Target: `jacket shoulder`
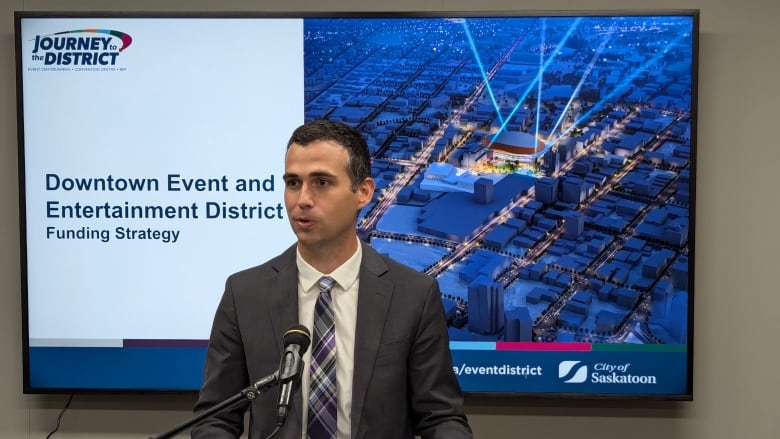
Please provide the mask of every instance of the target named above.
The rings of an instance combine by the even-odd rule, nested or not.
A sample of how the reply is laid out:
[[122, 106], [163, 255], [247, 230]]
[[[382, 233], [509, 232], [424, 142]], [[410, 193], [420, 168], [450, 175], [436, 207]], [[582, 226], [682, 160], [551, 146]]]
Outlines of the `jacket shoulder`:
[[295, 247], [294, 245], [282, 253], [261, 264], [235, 272], [229, 275], [227, 281], [228, 284], [243, 284], [247, 282], [257, 283], [276, 276], [281, 271], [292, 265], [294, 268], [295, 262]]

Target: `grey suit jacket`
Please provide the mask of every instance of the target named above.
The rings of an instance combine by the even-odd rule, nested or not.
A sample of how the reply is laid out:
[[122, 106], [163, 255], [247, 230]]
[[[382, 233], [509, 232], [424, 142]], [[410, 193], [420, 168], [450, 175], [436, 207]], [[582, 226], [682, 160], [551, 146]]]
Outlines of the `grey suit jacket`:
[[[434, 279], [380, 255], [368, 245], [363, 244], [363, 256], [360, 270], [354, 362], [352, 413], [352, 439], [404, 439], [419, 435], [425, 439], [459, 439], [473, 437], [464, 415], [462, 394], [452, 368], [446, 324], [438, 284]], [[204, 375], [204, 383], [194, 410], [200, 412], [236, 394], [253, 382], [277, 370], [283, 349], [282, 338], [285, 331], [298, 322], [297, 271], [295, 246], [262, 265], [229, 276], [213, 323]], [[275, 427], [278, 390], [272, 388], [250, 404], [249, 438], [264, 439]], [[242, 434], [244, 406], [212, 418], [192, 430], [192, 438], [236, 438]], [[287, 419], [275, 439], [300, 439], [302, 430], [301, 408], [303, 402], [299, 388], [295, 390]]]

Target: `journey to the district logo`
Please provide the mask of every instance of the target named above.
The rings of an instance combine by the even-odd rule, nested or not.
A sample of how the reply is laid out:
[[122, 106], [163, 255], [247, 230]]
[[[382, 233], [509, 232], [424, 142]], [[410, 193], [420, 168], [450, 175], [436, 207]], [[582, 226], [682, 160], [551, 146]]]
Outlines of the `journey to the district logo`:
[[83, 66], [116, 67], [119, 55], [130, 46], [133, 40], [129, 34], [117, 30], [101, 29], [78, 29], [76, 30], [68, 30], [46, 35], [36, 35], [31, 54], [33, 63], [44, 66]]

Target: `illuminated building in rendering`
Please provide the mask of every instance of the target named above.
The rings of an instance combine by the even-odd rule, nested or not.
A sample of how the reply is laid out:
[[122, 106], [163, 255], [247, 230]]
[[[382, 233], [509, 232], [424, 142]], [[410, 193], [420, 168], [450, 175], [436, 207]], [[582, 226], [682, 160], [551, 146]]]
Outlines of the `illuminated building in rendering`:
[[537, 159], [545, 150], [546, 146], [544, 142], [533, 135], [525, 132], [517, 131], [505, 131], [497, 136], [490, 147], [491, 158], [528, 164], [534, 163]]

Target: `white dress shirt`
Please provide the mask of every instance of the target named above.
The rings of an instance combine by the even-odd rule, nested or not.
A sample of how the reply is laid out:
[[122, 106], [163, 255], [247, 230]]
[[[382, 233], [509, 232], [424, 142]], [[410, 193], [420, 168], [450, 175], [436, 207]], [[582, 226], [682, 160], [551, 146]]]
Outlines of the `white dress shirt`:
[[[331, 292], [333, 302], [336, 339], [337, 414], [337, 439], [351, 439], [352, 382], [354, 363], [354, 343], [355, 339], [360, 266], [362, 258], [362, 248], [359, 241], [354, 255], [331, 273], [321, 273], [305, 262], [298, 251], [296, 259], [298, 270], [298, 312], [299, 322], [311, 330], [313, 327], [314, 309], [319, 293], [318, 279], [326, 275], [332, 277], [336, 282]], [[311, 377], [311, 359], [312, 345], [302, 357], [305, 365], [301, 385], [303, 400], [302, 415], [302, 439], [306, 439], [308, 416], [308, 405]]]

